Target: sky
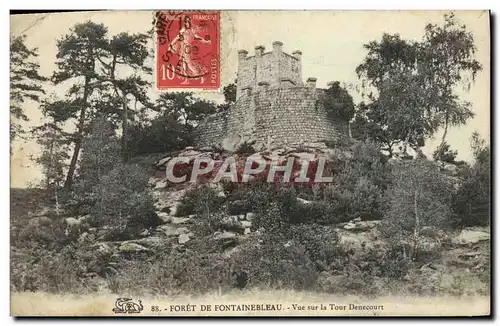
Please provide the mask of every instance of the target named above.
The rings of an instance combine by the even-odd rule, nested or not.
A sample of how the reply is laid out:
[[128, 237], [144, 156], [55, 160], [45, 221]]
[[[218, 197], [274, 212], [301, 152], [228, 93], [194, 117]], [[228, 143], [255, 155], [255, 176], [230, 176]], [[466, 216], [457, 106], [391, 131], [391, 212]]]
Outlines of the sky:
[[[302, 74], [304, 80], [310, 77], [317, 77], [317, 87], [326, 87], [327, 82], [336, 80], [351, 86], [350, 92], [356, 103], [362, 100], [355, 87], [361, 84], [354, 70], [367, 55], [363, 45], [374, 40], [380, 40], [383, 33], [398, 34], [405, 40], [421, 40], [426, 24], [443, 24], [445, 11], [237, 11], [223, 11], [221, 17], [221, 52], [222, 86], [235, 81], [237, 66], [237, 50], [244, 49], [253, 54], [255, 46], [263, 45], [270, 50], [274, 41], [283, 41], [283, 50], [288, 53], [298, 50], [302, 50]], [[144, 32], [152, 28], [152, 11], [109, 11], [105, 12], [89, 12], [17, 15], [10, 17], [11, 36], [26, 35], [26, 46], [38, 48], [41, 75], [51, 76], [56, 67], [56, 40], [69, 33], [72, 26], [89, 20], [107, 25], [110, 35], [126, 32]], [[458, 151], [458, 159], [472, 161], [472, 154], [469, 144], [469, 138], [474, 131], [478, 131], [483, 138], [490, 139], [490, 50], [489, 15], [487, 11], [455, 11], [455, 16], [464, 23], [473, 34], [477, 49], [476, 58], [484, 68], [477, 76], [475, 84], [467, 91], [460, 88], [457, 92], [462, 100], [471, 102], [475, 117], [464, 126], [450, 128], [447, 139], [452, 148]], [[41, 169], [29, 158], [40, 153], [40, 147], [32, 140], [12, 143], [13, 153], [11, 157], [11, 187], [25, 187], [40, 181]], [[41, 124], [42, 116], [37, 103], [29, 102], [24, 108], [31, 121], [23, 125], [27, 128]], [[430, 157], [440, 141], [442, 130], [426, 141], [423, 151]], [[199, 93], [200, 97], [219, 102], [223, 100], [223, 94], [203, 91]], [[63, 96], [64, 88], [47, 86], [47, 93]]]

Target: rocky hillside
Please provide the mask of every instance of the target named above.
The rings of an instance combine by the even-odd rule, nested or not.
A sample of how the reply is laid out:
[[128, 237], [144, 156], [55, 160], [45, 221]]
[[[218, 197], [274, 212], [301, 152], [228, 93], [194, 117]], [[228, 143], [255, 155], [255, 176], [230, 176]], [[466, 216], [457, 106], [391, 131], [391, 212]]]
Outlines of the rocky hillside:
[[[266, 285], [277, 286], [282, 283], [273, 283], [276, 274], [264, 276], [261, 265], [267, 268], [284, 268], [297, 259], [306, 259], [303, 268], [288, 276], [297, 285], [310, 276], [309, 268], [319, 272], [314, 287], [328, 292], [345, 291], [365, 291], [368, 286], [372, 291], [395, 290], [402, 285], [408, 292], [440, 293], [445, 290], [454, 294], [487, 294], [489, 290], [490, 232], [488, 228], [480, 227], [447, 230], [431, 226], [422, 226], [418, 236], [418, 261], [412, 261], [400, 276], [393, 280], [386, 268], [393, 251], [390, 241], [384, 233], [384, 220], [359, 218], [328, 225], [312, 226], [299, 224], [292, 227], [298, 232], [298, 236], [283, 237], [280, 230], [263, 227], [263, 213], [233, 194], [239, 190], [224, 185], [207, 183], [204, 188], [192, 183], [172, 184], [164, 178], [165, 166], [173, 156], [168, 156], [154, 163], [156, 172], [149, 182], [155, 201], [156, 222], [151, 227], [143, 229], [136, 238], [123, 240], [109, 239], [109, 226], [91, 226], [90, 216], [56, 216], [53, 207], [32, 206], [34, 210], [26, 210], [26, 202], [19, 200], [17, 192], [13, 192], [13, 220], [11, 233], [14, 240], [11, 248], [15, 278], [22, 274], [23, 280], [16, 285], [20, 290], [44, 288], [36, 280], [25, 276], [32, 264], [43, 266], [47, 256], [39, 256], [41, 252], [71, 250], [71, 255], [78, 264], [78, 270], [72, 274], [89, 283], [88, 287], [102, 291], [139, 290], [152, 290], [152, 280], [159, 271], [154, 268], [174, 264], [160, 273], [169, 287], [184, 282], [199, 282], [203, 288], [208, 290], [225, 286], [242, 287], [262, 286], [261, 278]], [[348, 158], [353, 155], [348, 151], [336, 151], [328, 149], [283, 148], [276, 151], [253, 153], [253, 157], [286, 159], [291, 157], [315, 160], [322, 155], [331, 158]], [[220, 160], [230, 154], [204, 150], [185, 149], [175, 155], [188, 157], [191, 163], [196, 157], [208, 157]], [[208, 202], [218, 204], [216, 211], [197, 211], [190, 200], [209, 193]], [[292, 201], [306, 212], [314, 212], [320, 203], [314, 199], [306, 198], [299, 193]], [[47, 242], [38, 249], [22, 247], [25, 238], [36, 237], [47, 238]], [[129, 280], [131, 273], [149, 273], [143, 278], [152, 279], [145, 283]], [[405, 250], [416, 244], [409, 239], [398, 244], [402, 248], [403, 256], [410, 253]], [[62, 246], [53, 247], [49, 245], [52, 236], [63, 242]], [[268, 250], [270, 257], [261, 256]], [[203, 264], [211, 266], [207, 272]], [[283, 255], [275, 258], [272, 253]], [[244, 281], [237, 278], [244, 274]]]

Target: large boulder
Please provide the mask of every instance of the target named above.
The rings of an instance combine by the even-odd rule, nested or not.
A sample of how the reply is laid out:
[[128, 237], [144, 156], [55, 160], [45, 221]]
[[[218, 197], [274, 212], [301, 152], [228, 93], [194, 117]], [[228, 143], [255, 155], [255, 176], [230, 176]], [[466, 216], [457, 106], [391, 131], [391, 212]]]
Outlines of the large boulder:
[[109, 244], [108, 244], [104, 242], [99, 242], [94, 245], [93, 246], [94, 249], [99, 253], [103, 255], [111, 255], [113, 251]]
[[189, 232], [188, 228], [184, 227], [177, 227], [173, 225], [162, 225], [157, 228], [157, 229], [161, 230], [166, 236], [176, 236], [189, 233]]
[[172, 218], [168, 213], [162, 212], [158, 212], [156, 213], [159, 219], [164, 223], [170, 223]]
[[232, 134], [228, 134], [222, 141], [222, 148], [229, 152], [234, 152], [238, 147], [241, 141], [241, 137], [240, 135]]
[[192, 234], [188, 233], [189, 234], [180, 234], [178, 239], [178, 243], [181, 244], [187, 243], [190, 239]]
[[167, 187], [168, 185], [168, 181], [166, 180], [160, 180], [155, 183], [155, 190], [163, 189]]
[[156, 167], [161, 167], [165, 165], [171, 158], [170, 156], [163, 158], [159, 160], [156, 164]]
[[377, 226], [382, 221], [376, 220], [372, 220], [374, 221], [353, 221], [349, 222], [344, 225], [344, 229], [349, 231], [356, 232], [365, 232]]
[[190, 217], [171, 217], [171, 223], [177, 225], [182, 224], [186, 224], [190, 223]]
[[458, 245], [469, 245], [476, 244], [482, 241], [489, 241], [490, 239], [490, 233], [488, 232], [476, 230], [467, 229], [463, 229], [459, 235], [452, 239], [452, 243]]
[[232, 232], [225, 231], [223, 232], [215, 232], [214, 235], [214, 239], [219, 240], [235, 239], [239, 236], [236, 233]]
[[71, 217], [65, 219], [66, 224], [70, 227], [76, 227], [80, 225], [81, 223], [81, 221], [79, 219]]
[[251, 228], [252, 224], [252, 222], [250, 221], [242, 220], [244, 221], [240, 221], [240, 225], [241, 224], [243, 228]]
[[160, 247], [165, 243], [166, 239], [162, 237], [156, 236], [152, 236], [144, 238], [141, 239], [133, 240], [133, 243], [135, 243], [144, 247], [149, 248], [155, 248]]
[[220, 222], [221, 226], [224, 230], [231, 231], [235, 231], [241, 233], [243, 233], [246, 228], [250, 228], [252, 224], [252, 222], [245, 220], [245, 216], [243, 215], [233, 215], [231, 216], [224, 216], [221, 220]]
[[151, 250], [141, 245], [134, 242], [124, 242], [119, 246], [118, 250], [123, 253], [131, 253], [144, 252], [148, 252]]

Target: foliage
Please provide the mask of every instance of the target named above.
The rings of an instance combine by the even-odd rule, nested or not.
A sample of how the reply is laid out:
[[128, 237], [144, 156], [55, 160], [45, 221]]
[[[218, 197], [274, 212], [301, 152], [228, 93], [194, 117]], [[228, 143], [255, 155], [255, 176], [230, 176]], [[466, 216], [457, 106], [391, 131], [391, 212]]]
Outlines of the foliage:
[[475, 161], [473, 165], [462, 172], [464, 181], [459, 188], [454, 194], [453, 199], [453, 209], [455, 216], [455, 222], [457, 226], [472, 226], [479, 225], [484, 226], [490, 224], [491, 178], [491, 158], [490, 145], [480, 138], [478, 133], [475, 132], [471, 138], [471, 146], [473, 150]]
[[209, 215], [220, 211], [225, 200], [223, 197], [218, 196], [218, 192], [214, 189], [206, 185], [202, 185], [189, 190], [185, 194], [181, 199], [180, 203], [176, 212], [176, 216], [184, 216], [193, 214], [204, 215]]
[[235, 82], [227, 85], [223, 87], [224, 103], [218, 105], [217, 107], [217, 111], [219, 112], [228, 110], [236, 101], [236, 89], [237, 91], [236, 80]]
[[445, 226], [449, 225], [452, 213], [450, 208], [452, 189], [452, 182], [441, 174], [436, 166], [431, 162], [423, 160], [413, 160], [415, 161], [401, 162], [394, 165], [392, 171], [392, 183], [387, 193], [388, 207], [385, 217], [383, 231], [393, 245], [406, 251], [404, 243], [408, 244], [410, 252], [406, 252], [412, 259], [418, 254], [419, 236], [420, 230], [425, 226]]
[[[19, 120], [28, 121], [28, 118], [25, 113], [23, 106], [26, 100], [40, 102], [40, 96], [46, 93], [41, 84], [48, 79], [38, 73], [40, 66], [36, 60], [38, 53], [36, 48], [32, 49], [25, 45], [25, 36], [19, 36], [10, 40], [10, 110], [11, 120], [15, 119]], [[10, 132], [11, 140], [13, 140], [22, 133], [21, 127], [15, 120], [10, 123]]]
[[193, 144], [194, 132], [195, 126], [207, 116], [216, 112], [216, 107], [214, 103], [201, 99], [196, 98], [192, 93], [181, 92], [181, 93], [168, 93], [161, 94], [154, 105], [154, 109], [158, 114], [151, 119], [144, 118], [141, 122], [131, 124], [129, 129], [128, 147], [131, 156], [143, 154], [163, 152], [168, 152], [184, 148]]
[[[64, 188], [71, 189], [73, 184], [73, 178], [76, 171], [83, 139], [90, 131], [92, 122], [98, 118], [105, 118], [116, 127], [121, 124], [122, 134], [121, 149], [120, 154], [126, 161], [129, 156], [127, 145], [128, 125], [137, 115], [142, 114], [152, 106], [146, 93], [149, 85], [139, 74], [151, 73], [151, 69], [145, 64], [149, 52], [147, 46], [147, 36], [143, 34], [132, 34], [123, 33], [113, 36], [108, 36], [108, 28], [102, 24], [89, 21], [74, 25], [69, 34], [65, 35], [57, 41], [57, 68], [52, 77], [52, 82], [56, 85], [63, 83], [69, 86], [66, 96], [51, 101], [44, 106], [43, 111], [45, 117], [50, 118], [57, 123], [74, 123], [73, 131], [66, 137], [75, 145], [69, 166]], [[126, 77], [122, 78], [120, 72], [129, 69], [133, 72]], [[134, 100], [134, 106], [129, 105]]]
[[357, 110], [353, 128], [357, 137], [374, 139], [384, 144], [392, 156], [392, 146], [400, 140], [416, 147], [423, 146], [424, 139], [437, 131], [440, 127], [444, 126], [443, 143], [446, 136], [448, 125], [461, 125], [474, 115], [470, 110], [470, 103], [460, 102], [454, 91], [457, 85], [462, 84], [469, 87], [471, 82], [468, 77], [473, 79], [482, 66], [474, 59], [475, 48], [472, 34], [451, 15], [445, 15], [445, 26], [427, 25], [424, 37], [421, 42], [404, 40], [398, 35], [384, 34], [380, 42], [373, 41], [365, 45], [368, 53], [363, 63], [355, 70], [365, 86], [370, 85], [374, 89], [368, 94], [369, 104], [361, 103]]
[[306, 251], [306, 249], [303, 245], [296, 243], [287, 241], [279, 236], [270, 234], [259, 241], [254, 241], [239, 250], [234, 258], [234, 264], [241, 269], [247, 271], [249, 275], [249, 287], [280, 289], [311, 290], [314, 288], [318, 275], [314, 268], [314, 265]]
[[223, 87], [223, 92], [226, 104], [234, 104], [236, 101], [236, 88], [237, 90], [236, 82], [227, 85]]
[[448, 163], [454, 163], [458, 152], [451, 149], [450, 145], [445, 142], [439, 145], [436, 149], [433, 154], [433, 159], [436, 161], [440, 161]]
[[192, 137], [189, 130], [181, 124], [171, 115], [161, 115], [148, 121], [131, 124], [129, 128], [128, 147], [131, 156], [153, 153], [166, 153], [182, 149], [192, 144]]
[[249, 142], [245, 141], [238, 146], [235, 152], [236, 154], [243, 155], [248, 155], [252, 154], [256, 152], [255, 148], [253, 146], [255, 143], [255, 141]]
[[[145, 170], [139, 165], [124, 164], [117, 159], [120, 149], [119, 141], [109, 123], [104, 120], [99, 120], [94, 124], [91, 135], [84, 141], [82, 158], [76, 181], [75, 188], [68, 203], [69, 207], [77, 214], [92, 214], [95, 225], [109, 225], [118, 232], [122, 232], [134, 234], [140, 232], [142, 228], [156, 225], [156, 216], [154, 212], [153, 199], [147, 188], [149, 176]], [[124, 233], [122, 236], [127, 237]]]
[[302, 245], [306, 249], [306, 253], [310, 258], [316, 271], [320, 273], [324, 271], [339, 271], [343, 269], [348, 260], [348, 254], [343, 246], [339, 242], [339, 237], [335, 230], [329, 226], [323, 226], [316, 224], [297, 224], [290, 227], [286, 234], [287, 238], [298, 244]]
[[98, 119], [93, 125], [91, 133], [83, 142], [82, 147], [83, 153], [78, 172], [78, 178], [80, 182], [79, 187], [79, 191], [88, 192], [97, 185], [101, 183], [103, 176], [109, 173], [115, 167], [120, 152], [119, 141], [110, 123], [102, 119]]
[[41, 154], [41, 155], [35, 158], [35, 162], [41, 166], [43, 175], [44, 176], [43, 185], [47, 190], [52, 190], [60, 187], [64, 179], [64, 174], [66, 167], [66, 160], [69, 159], [67, 144], [61, 134], [59, 127], [53, 124], [48, 124], [37, 130], [37, 143], [45, 149]]
[[320, 99], [318, 100], [318, 104], [322, 106], [326, 111], [328, 115], [332, 120], [350, 121], [354, 114], [354, 104], [353, 99], [346, 89], [340, 86], [340, 82], [336, 81], [320, 95]]
[[364, 142], [358, 142], [351, 147], [352, 158], [337, 164], [338, 170], [334, 175], [333, 183], [322, 189], [319, 194], [320, 199], [328, 203], [331, 207], [327, 216], [333, 222], [346, 221], [358, 218], [365, 220], [374, 220], [382, 218], [385, 207], [386, 200], [385, 195], [386, 190], [391, 181], [390, 168], [385, 157], [380, 152], [380, 146], [376, 143], [369, 141]]

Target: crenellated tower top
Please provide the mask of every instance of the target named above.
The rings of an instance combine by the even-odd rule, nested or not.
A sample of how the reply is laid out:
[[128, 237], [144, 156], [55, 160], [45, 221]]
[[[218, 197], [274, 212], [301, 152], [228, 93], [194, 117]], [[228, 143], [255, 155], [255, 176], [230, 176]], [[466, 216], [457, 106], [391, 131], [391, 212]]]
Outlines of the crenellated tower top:
[[238, 57], [237, 86], [237, 98], [245, 94], [245, 90], [251, 89], [256, 90], [274, 88], [286, 88], [300, 86], [304, 86], [302, 79], [302, 64], [301, 62], [302, 52], [298, 50], [294, 51], [291, 55], [283, 51], [283, 43], [279, 41], [275, 41], [272, 45], [272, 51], [265, 52], [265, 45], [256, 45], [254, 55], [249, 56], [247, 50], [238, 50]]

